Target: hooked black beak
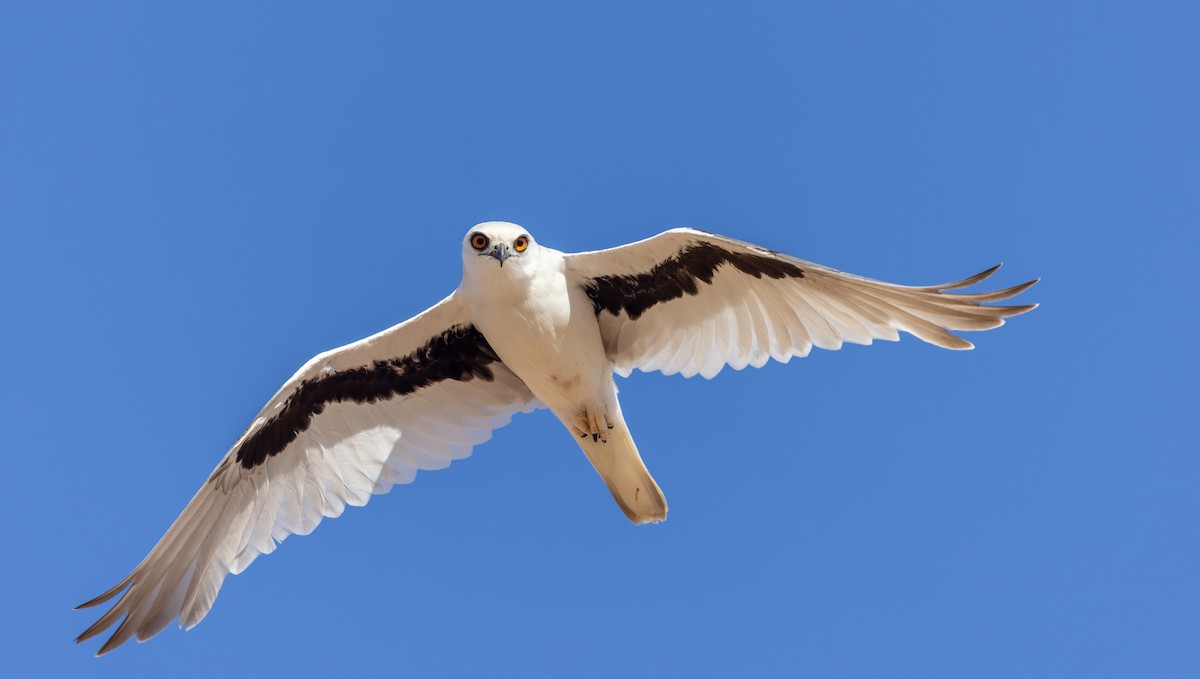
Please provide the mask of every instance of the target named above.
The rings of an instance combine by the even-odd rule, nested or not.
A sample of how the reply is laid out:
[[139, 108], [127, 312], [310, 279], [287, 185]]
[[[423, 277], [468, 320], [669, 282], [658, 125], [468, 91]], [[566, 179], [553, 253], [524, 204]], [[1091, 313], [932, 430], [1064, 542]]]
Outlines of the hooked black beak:
[[487, 254], [492, 257], [496, 258], [499, 262], [501, 267], [503, 267], [504, 262], [511, 254], [511, 253], [506, 243], [499, 243], [494, 246]]

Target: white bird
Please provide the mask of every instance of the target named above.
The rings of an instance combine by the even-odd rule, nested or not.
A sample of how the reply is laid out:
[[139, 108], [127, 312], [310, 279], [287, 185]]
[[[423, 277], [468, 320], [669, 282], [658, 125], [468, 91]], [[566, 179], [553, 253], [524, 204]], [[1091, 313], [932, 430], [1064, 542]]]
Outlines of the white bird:
[[420, 315], [366, 339], [317, 355], [288, 380], [254, 419], [147, 557], [112, 589], [79, 607], [95, 606], [125, 594], [77, 639], [80, 643], [123, 621], [97, 654], [106, 653], [133, 637], [144, 642], [178, 616], [180, 627], [192, 628], [207, 614], [227, 573], [238, 573], [290, 534], [309, 534], [321, 520], [415, 478], [417, 470], [441, 469], [466, 456], [516, 413], [548, 407], [571, 433], [627, 517], [637, 525], [666, 519], [667, 501], [644, 465], [623, 417], [613, 375], [628, 376], [634, 369], [712, 378], [727, 364], [736, 369], [806, 356], [813, 346], [836, 351], [845, 342], [869, 344], [875, 339], [897, 340], [900, 330], [947, 349], [970, 349], [972, 344], [948, 332], [991, 329], [1037, 305], [987, 306], [981, 303], [1005, 300], [1031, 287], [1037, 280], [998, 291], [970, 294], [944, 294], [985, 280], [998, 266], [955, 283], [921, 287], [899, 286], [852, 275], [728, 238], [684, 227], [610, 250], [568, 254], [538, 244], [522, 226], [490, 221], [471, 228], [462, 245], [463, 277], [458, 290]]

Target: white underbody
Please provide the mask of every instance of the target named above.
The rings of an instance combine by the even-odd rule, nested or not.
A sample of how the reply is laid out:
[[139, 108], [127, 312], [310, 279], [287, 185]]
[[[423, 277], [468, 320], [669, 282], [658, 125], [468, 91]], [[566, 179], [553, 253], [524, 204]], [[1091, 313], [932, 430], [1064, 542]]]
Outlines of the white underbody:
[[542, 247], [538, 257], [518, 268], [512, 260], [503, 268], [494, 258], [483, 256], [478, 266], [467, 268], [459, 294], [474, 323], [506, 365], [521, 378], [535, 395], [567, 424], [583, 409], [595, 407], [610, 408], [615, 404], [615, 388], [611, 364], [605, 354], [595, 313], [590, 300], [582, 289], [568, 284], [562, 253]]
[[584, 290], [570, 281], [563, 252], [539, 246], [536, 256], [509, 259], [503, 267], [495, 258], [467, 252], [463, 280], [457, 293], [474, 324], [508, 368], [523, 381], [533, 394], [568, 428], [629, 518], [639, 523], [663, 520], [666, 514], [666, 500], [644, 466], [620, 410], [612, 365], [606, 355], [594, 306]]

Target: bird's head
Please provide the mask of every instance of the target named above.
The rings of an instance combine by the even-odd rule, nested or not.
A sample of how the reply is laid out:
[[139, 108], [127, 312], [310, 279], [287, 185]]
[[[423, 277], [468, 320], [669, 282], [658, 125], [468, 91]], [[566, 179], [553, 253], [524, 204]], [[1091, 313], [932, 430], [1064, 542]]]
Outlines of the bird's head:
[[533, 239], [523, 227], [513, 223], [492, 221], [478, 224], [468, 231], [463, 243], [463, 256], [464, 270], [478, 271], [484, 268], [498, 270], [502, 269], [523, 270], [528, 259], [536, 250], [537, 246]]

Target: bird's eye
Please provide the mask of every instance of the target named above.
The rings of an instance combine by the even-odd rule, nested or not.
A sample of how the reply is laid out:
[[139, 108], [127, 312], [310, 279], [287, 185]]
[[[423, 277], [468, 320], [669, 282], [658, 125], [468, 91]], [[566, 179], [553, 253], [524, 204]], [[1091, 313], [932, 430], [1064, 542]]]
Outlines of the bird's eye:
[[527, 248], [528, 244], [528, 238], [525, 236], [520, 236], [514, 241], [513, 245], [515, 252], [523, 252]]
[[486, 236], [480, 233], [476, 233], [471, 236], [470, 242], [473, 248], [477, 250], [482, 250], [488, 246], [489, 240]]

